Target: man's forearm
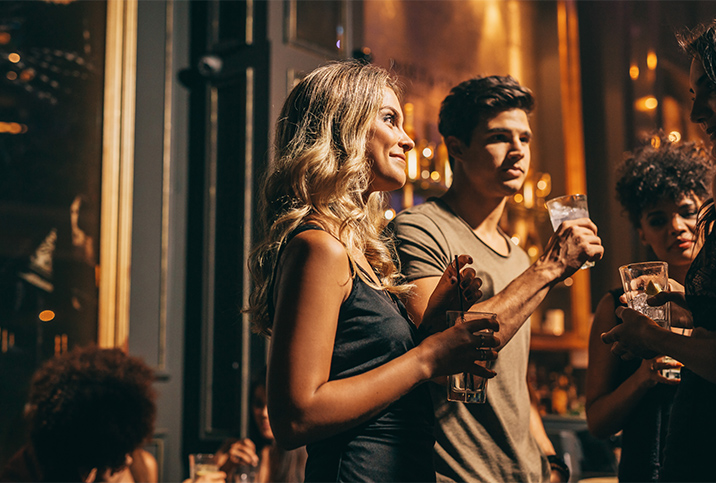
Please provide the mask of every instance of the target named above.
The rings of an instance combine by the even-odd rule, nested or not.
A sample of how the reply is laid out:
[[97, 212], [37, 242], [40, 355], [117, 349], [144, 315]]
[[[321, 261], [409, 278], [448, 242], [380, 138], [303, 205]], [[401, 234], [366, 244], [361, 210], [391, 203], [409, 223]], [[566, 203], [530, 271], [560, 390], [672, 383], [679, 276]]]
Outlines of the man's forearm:
[[499, 334], [501, 342], [498, 350], [508, 343], [543, 300], [551, 288], [559, 279], [557, 272], [542, 261], [537, 261], [509, 284], [500, 292], [484, 302], [479, 302], [473, 305], [471, 310], [497, 313], [500, 326]]
[[654, 342], [653, 346], [656, 351], [663, 354], [669, 355], [683, 364], [692, 371], [713, 383], [716, 383], [716, 334], [704, 331], [704, 335], [697, 333], [689, 337], [671, 333]]

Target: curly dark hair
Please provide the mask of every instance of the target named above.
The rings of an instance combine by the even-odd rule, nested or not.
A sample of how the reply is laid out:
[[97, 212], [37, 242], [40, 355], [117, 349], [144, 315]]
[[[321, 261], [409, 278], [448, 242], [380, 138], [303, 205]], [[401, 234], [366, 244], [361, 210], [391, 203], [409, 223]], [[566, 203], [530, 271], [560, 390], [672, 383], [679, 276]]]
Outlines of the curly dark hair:
[[101, 471], [108, 469], [116, 471], [125, 465], [126, 454], [131, 453], [152, 435], [156, 412], [154, 391], [152, 387], [153, 372], [141, 359], [127, 355], [119, 349], [104, 349], [91, 346], [76, 349], [47, 361], [33, 376], [29, 397], [30, 435], [45, 481], [81, 481], [94, 467]]
[[[478, 77], [464, 81], [452, 88], [449, 94], [442, 102], [439, 117], [438, 129], [444, 139], [452, 135], [467, 145], [470, 144], [473, 132], [477, 126], [503, 111], [514, 109], [522, 109], [528, 114], [534, 109], [535, 101], [531, 90], [521, 85], [512, 76], [494, 76]], [[449, 159], [452, 167], [453, 160]]]
[[618, 178], [616, 185], [616, 197], [628, 214], [630, 221], [638, 229], [643, 211], [654, 206], [663, 199], [677, 202], [683, 197], [692, 193], [703, 201], [710, 197], [710, 184], [714, 169], [710, 157], [702, 144], [693, 142], [674, 143], [665, 138], [661, 132], [652, 137], [657, 148], [650, 143], [625, 154], [626, 158], [617, 170]]

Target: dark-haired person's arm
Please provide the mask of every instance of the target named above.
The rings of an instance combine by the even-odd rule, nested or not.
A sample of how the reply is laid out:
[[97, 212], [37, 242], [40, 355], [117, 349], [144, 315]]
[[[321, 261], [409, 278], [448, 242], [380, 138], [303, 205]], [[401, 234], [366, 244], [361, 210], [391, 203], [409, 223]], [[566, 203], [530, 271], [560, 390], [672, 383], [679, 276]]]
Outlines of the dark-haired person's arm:
[[625, 359], [637, 357], [644, 358], [651, 358], [657, 355], [668, 355], [679, 361], [690, 370], [712, 383], [716, 383], [716, 332], [709, 331], [702, 328], [695, 328], [690, 336], [686, 336], [672, 332], [659, 326], [652, 320], [636, 311], [622, 307], [616, 309], [617, 316], [621, 318], [623, 322], [600, 336], [604, 344], [610, 344], [612, 353]]

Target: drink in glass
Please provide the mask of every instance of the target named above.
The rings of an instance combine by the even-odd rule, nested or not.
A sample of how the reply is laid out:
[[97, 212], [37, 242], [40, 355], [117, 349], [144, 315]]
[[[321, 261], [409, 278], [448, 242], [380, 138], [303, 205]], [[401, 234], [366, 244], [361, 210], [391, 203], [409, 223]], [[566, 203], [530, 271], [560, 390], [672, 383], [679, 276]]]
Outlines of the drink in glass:
[[[447, 393], [447, 399], [450, 401], [457, 401], [467, 403], [485, 403], [487, 395], [487, 379], [467, 372], [448, 376]], [[447, 326], [451, 327], [456, 324], [462, 323], [478, 319], [491, 319], [497, 316], [493, 313], [466, 311], [447, 311]], [[481, 365], [489, 369], [492, 367], [493, 361], [476, 361]], [[491, 334], [494, 332], [490, 329], [484, 329], [479, 331], [480, 333]]]
[[205, 476], [219, 471], [219, 467], [215, 460], [215, 454], [189, 454], [190, 470], [190, 476], [193, 481], [202, 476]]
[[[545, 203], [549, 213], [551, 223], [555, 233], [563, 221], [581, 218], [589, 218], [589, 214], [586, 195], [582, 194], [576, 194], [559, 197], [549, 200]], [[594, 266], [594, 262], [586, 261], [580, 269], [586, 269]]]
[[[662, 327], [671, 330], [669, 303], [659, 306], [649, 306], [646, 299], [668, 288], [668, 266], [666, 262], [657, 261], [630, 264], [620, 267], [619, 270], [628, 305], [631, 308], [648, 317]], [[680, 368], [668, 368], [660, 370], [663, 376], [670, 379], [680, 379]], [[667, 363], [675, 360], [670, 357], [666, 356], [662, 359]]]

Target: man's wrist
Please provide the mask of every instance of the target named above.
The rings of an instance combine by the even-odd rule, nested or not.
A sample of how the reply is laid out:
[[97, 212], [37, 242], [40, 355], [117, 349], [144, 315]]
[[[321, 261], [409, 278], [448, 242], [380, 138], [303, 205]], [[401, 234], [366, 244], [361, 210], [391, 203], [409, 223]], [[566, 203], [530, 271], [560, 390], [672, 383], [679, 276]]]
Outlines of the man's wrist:
[[564, 265], [555, 260], [550, 259], [546, 254], [542, 254], [544, 255], [536, 260], [531, 267], [537, 275], [543, 278], [543, 285], [548, 285], [553, 284], [563, 279], [565, 274], [566, 268]]

